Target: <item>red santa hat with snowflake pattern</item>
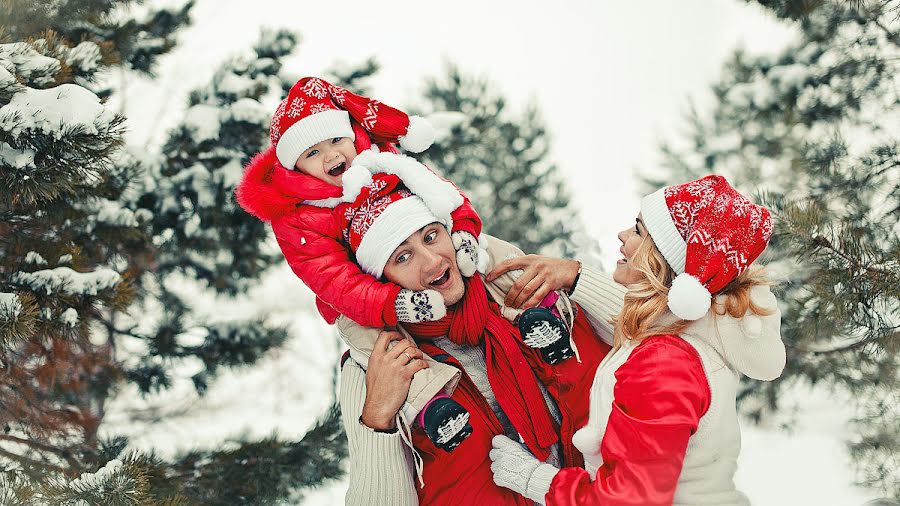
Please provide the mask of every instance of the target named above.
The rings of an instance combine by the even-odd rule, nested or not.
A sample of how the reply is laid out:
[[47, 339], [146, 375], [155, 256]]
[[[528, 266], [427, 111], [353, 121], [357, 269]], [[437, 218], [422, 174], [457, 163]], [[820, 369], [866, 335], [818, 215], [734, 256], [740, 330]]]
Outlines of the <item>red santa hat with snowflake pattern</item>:
[[704, 316], [710, 308], [712, 296], [721, 290], [745, 270], [766, 248], [773, 229], [770, 213], [766, 208], [753, 203], [734, 189], [723, 176], [711, 175], [691, 182], [663, 188], [643, 199], [641, 205], [642, 220], [655, 244], [670, 266], [677, 274], [668, 293], [668, 305], [673, 314], [685, 320], [697, 320]]
[[356, 200], [337, 209], [337, 214], [341, 216], [345, 239], [355, 254], [357, 262], [363, 271], [378, 278], [382, 276], [384, 268], [391, 255], [411, 234], [432, 223], [442, 223], [451, 233], [453, 223], [451, 212], [463, 204], [463, 197], [451, 183], [438, 178], [422, 192], [413, 193], [400, 178], [393, 174], [379, 173], [374, 176], [371, 184], [362, 189]]
[[[434, 129], [424, 118], [412, 116], [378, 101], [361, 96], [316, 77], [306, 77], [297, 81], [279, 105], [271, 122], [270, 137], [280, 164], [289, 169], [293, 169], [299, 156], [310, 147], [326, 139], [337, 137], [349, 137], [356, 141], [357, 153], [368, 149], [371, 143], [383, 145], [398, 143], [405, 150], [418, 153], [427, 149], [434, 142]], [[367, 138], [361, 139], [359, 133], [365, 133]]]

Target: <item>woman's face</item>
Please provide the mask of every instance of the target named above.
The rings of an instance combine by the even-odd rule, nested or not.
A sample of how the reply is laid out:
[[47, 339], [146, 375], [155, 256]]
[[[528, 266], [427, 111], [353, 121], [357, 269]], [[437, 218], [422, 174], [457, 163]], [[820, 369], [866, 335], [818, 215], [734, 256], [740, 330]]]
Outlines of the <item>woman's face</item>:
[[622, 231], [618, 234], [618, 238], [622, 244], [620, 251], [623, 257], [617, 261], [616, 267], [613, 273], [613, 280], [618, 283], [626, 286], [642, 280], [643, 274], [632, 267], [631, 260], [641, 243], [648, 234], [639, 214], [634, 225]]
[[442, 295], [447, 306], [457, 303], [463, 296], [465, 289], [456, 261], [456, 253], [449, 234], [441, 223], [432, 223], [411, 234], [409, 238], [395, 249], [384, 268], [384, 275], [386, 279], [407, 289], [418, 291], [429, 289], [434, 290]]

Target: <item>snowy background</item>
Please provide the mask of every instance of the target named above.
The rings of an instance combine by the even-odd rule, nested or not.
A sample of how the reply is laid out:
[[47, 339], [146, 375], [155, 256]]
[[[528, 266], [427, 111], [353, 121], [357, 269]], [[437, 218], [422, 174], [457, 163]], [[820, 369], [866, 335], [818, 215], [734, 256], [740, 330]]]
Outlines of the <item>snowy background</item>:
[[[422, 2], [344, 2], [329, 4], [268, 0], [251, 2], [199, 0], [193, 12], [194, 25], [183, 31], [177, 49], [161, 59], [155, 82], [117, 75], [124, 90], [111, 105], [129, 117], [129, 144], [157, 146], [185, 109], [187, 92], [208, 82], [215, 68], [224, 60], [249, 50], [262, 26], [293, 28], [303, 36], [297, 54], [288, 60], [286, 71], [302, 75], [321, 74], [337, 60], [355, 64], [375, 55], [382, 69], [370, 83], [375, 97], [400, 107], [415, 105], [426, 77], [441, 76], [445, 62], [456, 62], [463, 71], [489, 77], [517, 109], [533, 99], [541, 109], [553, 139], [553, 153], [590, 233], [600, 242], [608, 268], [617, 256], [616, 232], [631, 223], [638, 207], [635, 171], [652, 169], [659, 161], [658, 142], [675, 139], [684, 126], [683, 115], [691, 99], [701, 112], [712, 102], [708, 87], [717, 77], [724, 59], [739, 45], [751, 53], [771, 53], [784, 46], [793, 33], [755, 6], [736, 1], [626, 2], [457, 2], [428, 9]], [[103, 422], [108, 431], [130, 435], [135, 446], [169, 454], [195, 446], [212, 446], [239, 434], [301, 436], [330, 403], [341, 346], [335, 334], [314, 312], [311, 293], [283, 266], [276, 269], [250, 294], [255, 306], [236, 304], [226, 299], [196, 298], [196, 308], [212, 317], [250, 315], [264, 307], [274, 321], [289, 323], [295, 338], [251, 371], [224, 374], [200, 400], [188, 379], [196, 370], [182, 370], [182, 382], [165, 395], [139, 400], [136, 392], [124, 391]], [[853, 478], [842, 441], [847, 403], [835, 392], [798, 390], [785, 403], [788, 415], [761, 427], [745, 423], [737, 481], [755, 505], [860, 505], [875, 496], [850, 484]], [[346, 483], [337, 483], [308, 494], [303, 504], [341, 504]], [[792, 414], [797, 421], [788, 432], [780, 424]], [[163, 413], [165, 423], [152, 422]]]

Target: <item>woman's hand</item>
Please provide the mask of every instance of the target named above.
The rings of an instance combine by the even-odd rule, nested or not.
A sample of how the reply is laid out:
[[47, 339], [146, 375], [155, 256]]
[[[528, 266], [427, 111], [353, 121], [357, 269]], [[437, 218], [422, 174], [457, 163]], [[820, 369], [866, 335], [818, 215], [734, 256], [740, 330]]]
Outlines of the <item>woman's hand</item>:
[[395, 417], [408, 395], [411, 381], [414, 374], [428, 366], [423, 357], [423, 352], [410, 340], [403, 337], [400, 333], [391, 331], [382, 331], [375, 343], [373, 351], [369, 359], [366, 375], [366, 397], [361, 416], [364, 424], [373, 429], [387, 430], [395, 427]]
[[529, 452], [525, 446], [510, 439], [503, 435], [497, 435], [492, 440], [492, 449], [489, 453], [489, 457], [492, 461], [491, 467], [494, 481], [497, 485], [514, 491], [539, 504], [544, 504], [545, 496], [549, 491], [551, 482], [558, 472], [557, 468], [541, 462]]
[[522, 269], [523, 273], [515, 282], [507, 293], [505, 304], [510, 307], [517, 308], [528, 308], [535, 307], [550, 292], [556, 290], [569, 290], [574, 282], [580, 266], [579, 261], [568, 259], [562, 259], [537, 255], [527, 255], [502, 261], [487, 275], [486, 280], [490, 282], [511, 270]]

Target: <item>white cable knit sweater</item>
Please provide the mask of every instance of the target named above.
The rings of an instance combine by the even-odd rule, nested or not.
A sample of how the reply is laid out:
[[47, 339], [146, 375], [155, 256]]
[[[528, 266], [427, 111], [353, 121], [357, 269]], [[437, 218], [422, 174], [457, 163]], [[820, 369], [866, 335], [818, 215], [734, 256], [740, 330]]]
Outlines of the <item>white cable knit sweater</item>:
[[[415, 467], [412, 452], [403, 442], [399, 433], [390, 434], [374, 433], [360, 426], [358, 422], [366, 396], [365, 373], [354, 361], [347, 361], [342, 370], [339, 399], [342, 411], [342, 418], [349, 442], [349, 487], [346, 497], [346, 505], [404, 506], [417, 504]], [[610, 275], [585, 267], [572, 297], [584, 310], [591, 324], [603, 339], [611, 343], [613, 327], [607, 321], [621, 309], [625, 288], [613, 282]], [[489, 393], [489, 388], [484, 388], [487, 378], [483, 350], [456, 345], [445, 339], [435, 342], [456, 358], [483, 393]], [[515, 440], [515, 432], [510, 428], [507, 417], [501, 413], [492, 394], [484, 397]], [[559, 416], [555, 405], [551, 402], [551, 411], [555, 418]]]

